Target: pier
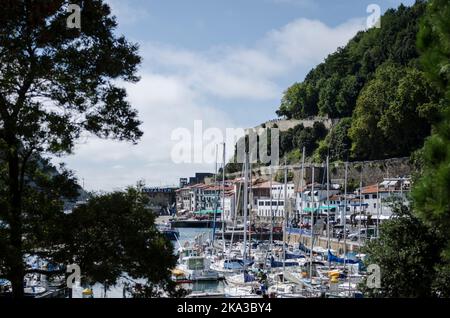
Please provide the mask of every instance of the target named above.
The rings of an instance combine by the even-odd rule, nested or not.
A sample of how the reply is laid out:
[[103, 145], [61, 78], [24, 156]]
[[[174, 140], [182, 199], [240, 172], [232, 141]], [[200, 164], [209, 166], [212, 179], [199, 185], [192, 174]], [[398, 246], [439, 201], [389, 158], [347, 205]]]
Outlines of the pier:
[[[172, 220], [174, 221], [170, 221], [171, 227], [174, 228], [213, 228], [214, 226], [214, 221], [212, 220]], [[221, 228], [223, 222], [219, 221], [215, 221], [215, 228]]]
[[[349, 240], [345, 241], [346, 249], [344, 249], [344, 243], [343, 239], [339, 240], [335, 238], [330, 238], [330, 249], [336, 251], [341, 252], [345, 250], [348, 252], [359, 252], [363, 244]], [[287, 243], [294, 245], [301, 243], [308, 247], [311, 246], [311, 235], [295, 231], [295, 228], [286, 234], [287, 238]], [[328, 249], [328, 238], [324, 236], [314, 236], [314, 247], [320, 247], [324, 249]]]

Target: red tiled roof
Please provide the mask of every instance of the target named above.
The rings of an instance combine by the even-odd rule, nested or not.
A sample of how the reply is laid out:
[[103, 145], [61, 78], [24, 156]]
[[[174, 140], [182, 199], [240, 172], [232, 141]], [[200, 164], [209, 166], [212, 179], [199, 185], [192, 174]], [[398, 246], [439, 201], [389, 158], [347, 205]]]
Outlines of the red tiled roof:
[[361, 194], [370, 194], [377, 193], [378, 191], [378, 189], [381, 193], [381, 189], [379, 189], [378, 185], [379, 184], [373, 184], [375, 185], [370, 185], [362, 188]]
[[[252, 186], [252, 188], [270, 188], [270, 181], [264, 181], [266, 182], [259, 183], [255, 185]], [[276, 181], [272, 181], [272, 185], [279, 185], [282, 184]]]
[[[302, 190], [300, 187], [300, 185], [296, 192], [302, 192], [307, 190], [311, 190], [312, 188], [312, 183], [305, 185]], [[317, 182], [314, 183], [315, 190], [320, 190], [321, 187], [323, 187], [323, 185]]]
[[342, 199], [342, 196], [341, 195], [333, 194], [335, 195], [331, 195], [329, 198], [329, 200], [337, 201]]

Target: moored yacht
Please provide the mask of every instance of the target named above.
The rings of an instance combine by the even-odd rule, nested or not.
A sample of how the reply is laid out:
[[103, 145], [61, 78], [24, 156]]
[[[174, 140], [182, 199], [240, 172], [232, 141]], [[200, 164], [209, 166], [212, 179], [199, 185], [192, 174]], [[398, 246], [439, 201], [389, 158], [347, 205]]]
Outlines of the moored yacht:
[[209, 261], [206, 257], [202, 256], [186, 256], [180, 258], [179, 264], [176, 268], [172, 273], [172, 278], [175, 282], [180, 283], [189, 283], [201, 281], [215, 281], [219, 280], [224, 277], [217, 272], [211, 269]]

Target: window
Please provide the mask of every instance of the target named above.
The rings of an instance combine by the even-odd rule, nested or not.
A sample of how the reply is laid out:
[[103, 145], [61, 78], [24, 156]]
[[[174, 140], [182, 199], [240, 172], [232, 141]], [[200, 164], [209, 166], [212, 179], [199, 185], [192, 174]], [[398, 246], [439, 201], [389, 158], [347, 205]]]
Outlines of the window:
[[373, 206], [376, 210], [377, 205], [375, 202], [373, 205]]

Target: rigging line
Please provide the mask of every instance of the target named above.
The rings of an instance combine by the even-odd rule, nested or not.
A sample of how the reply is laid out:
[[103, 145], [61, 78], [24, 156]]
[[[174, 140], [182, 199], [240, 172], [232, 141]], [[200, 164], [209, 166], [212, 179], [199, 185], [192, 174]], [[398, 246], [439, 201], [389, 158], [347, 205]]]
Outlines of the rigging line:
[[[276, 213], [277, 215], [279, 203], [279, 198], [281, 195], [282, 187], [280, 187], [279, 190], [278, 197], [277, 195], [276, 202], [277, 202], [275, 211], [273, 211], [272, 206], [272, 201], [271, 204], [271, 208], [272, 212], [271, 219], [272, 225], [274, 220]], [[266, 254], [266, 259], [267, 261], [268, 252]], [[279, 165], [276, 169], [278, 173]], [[269, 190], [272, 191], [272, 189]], [[284, 242], [283, 243], [284, 245]]]
[[[234, 236], [234, 232], [237, 224], [237, 215], [239, 210], [240, 196], [242, 184], [242, 182], [239, 182], [239, 186], [236, 203], [235, 208], [234, 219], [233, 226], [233, 230], [231, 235], [230, 250], [231, 252], [232, 243], [233, 245]], [[241, 179], [244, 175], [244, 172], [242, 169], [241, 174]]]

